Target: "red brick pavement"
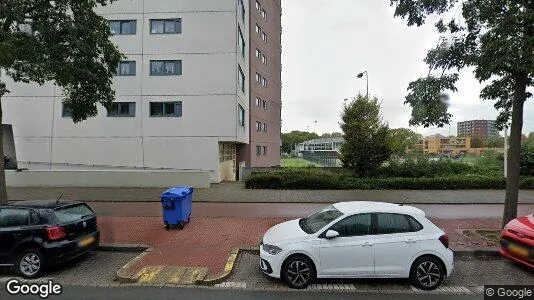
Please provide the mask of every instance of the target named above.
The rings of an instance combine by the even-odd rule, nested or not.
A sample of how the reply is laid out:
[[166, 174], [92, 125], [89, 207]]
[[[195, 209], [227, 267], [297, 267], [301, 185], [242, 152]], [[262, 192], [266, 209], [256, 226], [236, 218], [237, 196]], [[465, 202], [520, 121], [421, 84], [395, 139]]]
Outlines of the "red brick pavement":
[[[101, 217], [98, 222], [102, 232], [101, 243], [136, 244], [146, 244], [155, 247], [143, 259], [131, 267], [130, 272], [136, 272], [144, 266], [153, 265], [208, 267], [212, 276], [221, 274], [232, 248], [239, 246], [250, 246], [258, 244], [266, 230], [278, 223], [288, 219], [282, 218], [213, 218], [201, 217], [193, 218], [189, 224], [182, 230], [164, 230], [161, 217]], [[452, 249], [480, 249], [497, 246], [477, 236], [469, 238], [461, 234], [461, 229], [479, 228], [488, 229], [496, 229], [500, 227], [499, 219], [477, 219], [455, 220], [446, 220], [433, 220], [436, 224], [447, 232], [451, 240], [450, 244]]]

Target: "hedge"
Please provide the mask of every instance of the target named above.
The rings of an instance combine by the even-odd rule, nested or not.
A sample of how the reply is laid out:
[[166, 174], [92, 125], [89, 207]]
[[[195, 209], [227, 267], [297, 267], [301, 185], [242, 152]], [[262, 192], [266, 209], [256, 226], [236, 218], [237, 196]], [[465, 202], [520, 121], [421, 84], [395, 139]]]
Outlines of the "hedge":
[[[254, 173], [246, 180], [245, 185], [247, 189], [301, 189], [316, 190], [327, 189], [334, 190], [357, 189], [365, 190], [374, 189], [393, 190], [397, 189], [418, 190], [450, 190], [473, 189], [505, 189], [506, 185], [506, 180], [501, 177], [497, 177], [473, 175], [448, 176], [425, 178], [359, 178], [355, 176], [346, 174], [331, 174], [323, 172], [299, 171], [294, 172], [282, 171], [277, 172], [265, 173]], [[534, 189], [534, 177], [521, 178], [520, 189]]]

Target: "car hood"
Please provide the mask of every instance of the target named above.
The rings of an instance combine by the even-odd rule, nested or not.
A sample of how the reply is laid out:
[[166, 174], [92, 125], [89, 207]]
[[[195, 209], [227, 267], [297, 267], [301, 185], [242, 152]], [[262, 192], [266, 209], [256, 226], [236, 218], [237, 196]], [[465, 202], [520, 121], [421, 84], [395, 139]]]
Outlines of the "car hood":
[[297, 242], [305, 239], [309, 237], [309, 235], [303, 231], [299, 225], [299, 219], [284, 222], [276, 225], [270, 228], [265, 234], [263, 238], [263, 244], [277, 245], [282, 243], [286, 243]]
[[512, 226], [523, 231], [528, 232], [534, 233], [534, 214], [517, 218], [509, 222], [508, 226]]

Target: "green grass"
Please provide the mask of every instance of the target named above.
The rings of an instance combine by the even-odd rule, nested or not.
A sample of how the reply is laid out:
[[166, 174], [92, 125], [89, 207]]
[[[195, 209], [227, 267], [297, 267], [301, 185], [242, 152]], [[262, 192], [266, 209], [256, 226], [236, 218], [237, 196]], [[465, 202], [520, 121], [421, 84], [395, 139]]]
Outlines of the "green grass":
[[287, 168], [300, 168], [315, 167], [319, 167], [319, 165], [306, 160], [301, 158], [283, 158], [282, 157], [281, 162], [282, 167]]

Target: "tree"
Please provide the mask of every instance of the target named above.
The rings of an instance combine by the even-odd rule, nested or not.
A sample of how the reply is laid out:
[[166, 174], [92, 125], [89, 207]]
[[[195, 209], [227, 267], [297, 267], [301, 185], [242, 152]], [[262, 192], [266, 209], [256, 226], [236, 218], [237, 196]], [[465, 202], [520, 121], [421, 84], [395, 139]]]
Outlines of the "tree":
[[309, 140], [319, 138], [319, 136], [315, 133], [306, 132], [300, 131], [292, 131], [289, 133], [283, 133], [281, 134], [282, 146], [282, 152], [285, 153], [291, 153], [294, 149], [295, 145], [303, 142]]
[[[503, 225], [517, 216], [517, 208], [519, 184], [519, 165], [524, 102], [532, 95], [526, 90], [533, 85], [534, 67], [534, 1], [492, 0], [440, 0], [436, 1], [420, 0], [390, 0], [391, 5], [395, 5], [395, 16], [405, 18], [409, 26], [424, 24], [428, 15], [442, 15], [441, 19], [435, 24], [442, 37], [440, 43], [428, 52], [425, 60], [430, 70], [428, 75], [410, 83], [405, 103], [412, 107], [412, 117], [409, 124], [440, 127], [450, 122], [451, 115], [447, 110], [450, 100], [447, 93], [457, 91], [456, 84], [459, 78], [459, 70], [465, 68], [473, 68], [475, 77], [482, 83], [486, 83], [480, 95], [483, 100], [495, 100], [494, 106], [500, 112], [497, 121], [499, 127], [507, 126], [511, 120], [506, 192], [503, 216]], [[462, 13], [461, 18], [455, 13], [459, 8]]]
[[483, 148], [484, 145], [486, 140], [484, 137], [476, 136], [475, 136], [471, 138], [471, 148]]
[[390, 129], [390, 137], [389, 139], [391, 148], [393, 153], [398, 155], [402, 155], [406, 153], [406, 150], [413, 150], [415, 145], [424, 137], [420, 134], [419, 134], [408, 128], [399, 128], [395, 129]]
[[490, 148], [504, 148], [504, 137], [496, 136], [494, 137], [488, 137], [486, 140], [485, 147]]
[[[112, 88], [112, 78], [122, 57], [116, 46], [108, 39], [111, 35], [108, 22], [93, 11], [97, 5], [105, 5], [115, 0], [57, 0], [53, 1], [41, 0], [1, 0], [0, 5], [0, 72], [4, 75], [0, 80], [0, 103], [3, 96], [9, 92], [5, 80], [8, 76], [15, 82], [43, 84], [50, 80], [62, 89], [65, 105], [72, 109], [72, 118], [74, 122], [79, 122], [97, 114], [97, 102], [109, 107], [114, 99], [114, 92]], [[0, 165], [0, 203], [5, 203], [7, 199], [3, 159]], [[0, 142], [0, 155], [3, 158], [3, 146]], [[2, 140], [2, 130], [0, 130], [0, 141]], [[2, 114], [0, 109], [0, 125], [2, 118]]]
[[344, 134], [345, 143], [341, 146], [341, 160], [344, 167], [352, 169], [361, 177], [370, 175], [385, 161], [389, 158], [392, 153], [389, 138], [389, 129], [387, 124], [383, 123], [381, 115], [381, 106], [377, 98], [370, 99], [358, 94], [357, 98], [344, 107], [342, 115], [342, 120], [340, 124]]
[[334, 132], [332, 133], [325, 133], [321, 135], [321, 138], [335, 138], [342, 137], [343, 135], [342, 133], [338, 132]]

